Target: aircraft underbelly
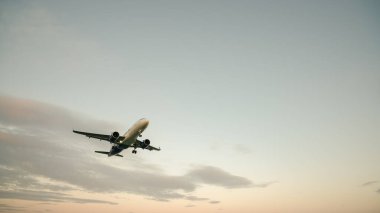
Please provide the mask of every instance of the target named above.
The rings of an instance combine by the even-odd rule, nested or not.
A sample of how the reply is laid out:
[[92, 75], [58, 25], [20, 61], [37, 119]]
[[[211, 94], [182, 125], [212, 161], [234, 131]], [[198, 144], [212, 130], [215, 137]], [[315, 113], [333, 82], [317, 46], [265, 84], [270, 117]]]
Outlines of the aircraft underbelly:
[[125, 138], [122, 142], [121, 140], [121, 144], [129, 146], [135, 143], [136, 140], [139, 134], [138, 131], [136, 135], [136, 133], [134, 134], [128, 134], [128, 132], [125, 136]]
[[144, 125], [140, 123], [137, 123], [129, 129], [124, 135], [125, 139], [122, 141], [120, 143], [126, 146], [130, 146], [134, 144], [136, 141], [138, 136], [145, 130], [146, 126], [146, 124], [144, 127]]
[[129, 146], [133, 144], [136, 140], [136, 138], [130, 138], [132, 139], [127, 139], [123, 141], [122, 142], [123, 145]]

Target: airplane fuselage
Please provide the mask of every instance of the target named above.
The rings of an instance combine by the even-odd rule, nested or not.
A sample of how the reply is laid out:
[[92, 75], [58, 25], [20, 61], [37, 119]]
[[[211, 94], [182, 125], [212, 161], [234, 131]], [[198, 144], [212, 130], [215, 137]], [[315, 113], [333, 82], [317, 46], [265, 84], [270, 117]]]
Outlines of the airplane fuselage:
[[149, 123], [149, 122], [147, 119], [143, 118], [139, 120], [123, 135], [126, 138], [122, 141], [120, 141], [120, 144], [129, 146], [135, 143], [137, 138], [138, 138], [147, 127]]
[[142, 118], [132, 125], [123, 136], [124, 136], [124, 140], [121, 141], [112, 146], [112, 147], [108, 155], [109, 156], [115, 155], [119, 153], [123, 150], [130, 147], [130, 146], [134, 146], [137, 142], [137, 139], [147, 127], [149, 124], [149, 120]]

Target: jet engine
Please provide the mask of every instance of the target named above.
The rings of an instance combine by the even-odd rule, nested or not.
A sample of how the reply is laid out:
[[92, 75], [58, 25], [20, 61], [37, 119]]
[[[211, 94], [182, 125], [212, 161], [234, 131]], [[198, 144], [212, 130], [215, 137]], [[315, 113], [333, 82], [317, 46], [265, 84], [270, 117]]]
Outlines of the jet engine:
[[144, 149], [148, 146], [150, 145], [150, 140], [148, 139], [146, 139], [140, 142], [140, 146], [143, 150]]
[[119, 137], [121, 135], [116, 131], [112, 133], [109, 138], [110, 143], [115, 143]]

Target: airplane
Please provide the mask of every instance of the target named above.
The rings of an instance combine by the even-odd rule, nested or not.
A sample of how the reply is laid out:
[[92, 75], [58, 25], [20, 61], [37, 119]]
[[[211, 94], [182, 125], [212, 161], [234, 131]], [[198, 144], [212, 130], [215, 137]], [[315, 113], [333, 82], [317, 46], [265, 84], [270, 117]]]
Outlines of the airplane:
[[141, 137], [142, 132], [146, 129], [150, 121], [144, 118], [143, 118], [139, 120], [122, 136], [116, 131], [115, 131], [109, 135], [92, 133], [84, 132], [73, 130], [73, 132], [79, 134], [84, 135], [90, 138], [94, 138], [107, 141], [113, 144], [109, 152], [105, 151], [94, 151], [97, 153], [103, 154], [107, 154], [108, 157], [113, 156], [124, 157], [118, 153], [130, 147], [134, 148], [132, 151], [133, 155], [137, 153], [137, 148], [146, 149], [152, 151], [152, 150], [159, 151], [162, 149], [160, 148], [156, 148], [150, 145], [150, 139], [140, 140], [136, 138]]

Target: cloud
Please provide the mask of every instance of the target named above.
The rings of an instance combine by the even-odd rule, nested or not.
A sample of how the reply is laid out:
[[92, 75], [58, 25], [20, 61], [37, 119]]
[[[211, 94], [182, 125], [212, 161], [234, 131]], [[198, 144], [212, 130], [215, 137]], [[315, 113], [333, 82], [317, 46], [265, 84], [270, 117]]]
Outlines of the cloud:
[[221, 202], [219, 201], [209, 201], [210, 204], [219, 204]]
[[[0, 121], [2, 129], [8, 129], [10, 133], [24, 133], [28, 132], [37, 135], [42, 133], [46, 134], [63, 133], [72, 135], [69, 130], [75, 127], [85, 127], [89, 130], [98, 130], [111, 132], [118, 126], [103, 120], [98, 120], [89, 118], [78, 113], [73, 112], [61, 107], [49, 104], [26, 99], [22, 99], [6, 96], [0, 96]], [[29, 131], [33, 129], [33, 133]]]
[[191, 204], [184, 206], [187, 208], [195, 207], [195, 205]]
[[253, 184], [254, 187], [263, 188], [265, 188], [275, 183], [277, 183], [277, 181], [272, 181], [268, 182], [262, 183], [257, 183]]
[[[200, 185], [214, 185], [226, 188], [237, 188], [256, 187], [249, 179], [232, 174], [217, 167], [200, 165], [193, 168], [183, 175], [167, 175], [156, 165], [147, 163], [140, 159], [134, 161], [132, 166], [125, 168], [119, 168], [110, 164], [99, 161], [93, 153], [88, 151], [88, 146], [83, 146], [83, 138], [78, 139], [71, 131], [73, 127], [86, 127], [86, 130], [103, 133], [105, 128], [108, 132], [117, 129], [117, 125], [103, 121], [92, 119], [60, 107], [31, 100], [0, 96], [0, 189], [4, 193], [1, 198], [34, 199], [51, 202], [92, 202], [113, 203], [106, 201], [91, 200], [71, 197], [68, 191], [77, 190], [83, 190], [91, 192], [108, 193], [129, 193], [146, 196], [150, 199], [162, 201], [169, 201], [173, 199], [181, 199], [193, 201], [205, 201], [210, 199], [194, 196], [188, 194], [195, 191]], [[94, 146], [104, 146], [104, 143], [94, 142]]]
[[193, 196], [185, 196], [184, 198], [191, 201], [201, 201], [210, 200], [207, 198], [205, 198]]
[[252, 153], [252, 152], [251, 148], [244, 144], [234, 144], [233, 149], [237, 152], [241, 154], [248, 154]]
[[[114, 193], [115, 192], [127, 192], [155, 197], [161, 199], [168, 199], [183, 198], [185, 197], [176, 191], [190, 192], [195, 190], [196, 186], [194, 182], [190, 182], [185, 178], [181, 176], [172, 176], [161, 173], [157, 173], [135, 170], [129, 170], [116, 168], [99, 163], [89, 156], [82, 157], [84, 150], [79, 150], [62, 145], [52, 143], [41, 138], [17, 136], [11, 135], [4, 133], [0, 133], [1, 146], [0, 155], [0, 162], [5, 165], [22, 174], [28, 174], [37, 175], [77, 186], [89, 191]], [[9, 184], [15, 181], [19, 187], [31, 186], [38, 184], [30, 177], [19, 175], [9, 174], [0, 170], [2, 178], [7, 181], [0, 184], [0, 185]], [[54, 187], [49, 185], [46, 189]], [[3, 143], [4, 138], [8, 143]]]
[[34, 176], [29, 173], [25, 171], [20, 170], [16, 170], [8, 167], [0, 166], [0, 174], [5, 174], [0, 176], [0, 187], [4, 188], [8, 190], [14, 190], [20, 188], [24, 188], [28, 187], [30, 189], [37, 190], [43, 188], [47, 190], [58, 191], [62, 191], [75, 190], [76, 188], [67, 184], [65, 184], [49, 181], [51, 180], [43, 178], [36, 176]]
[[[376, 184], [380, 182], [376, 180], [374, 181], [369, 181], [362, 184], [361, 183], [361, 187], [365, 187], [377, 185]], [[380, 194], [380, 189], [376, 190], [375, 192]]]
[[25, 207], [15, 206], [10, 205], [6, 204], [0, 204], [0, 212], [12, 212], [25, 211]]
[[369, 181], [364, 183], [360, 186], [366, 187], [364, 186], [367, 186], [373, 185], [379, 182], [377, 181]]
[[33, 201], [41, 201], [60, 202], [64, 202], [85, 203], [96, 203], [111, 204], [115, 205], [116, 203], [112, 202], [99, 200], [91, 199], [76, 198], [71, 196], [67, 194], [55, 192], [43, 191], [24, 190], [16, 191], [10, 191], [0, 190], [0, 199], [17, 199]]
[[233, 175], [219, 168], [211, 166], [198, 166], [190, 171], [187, 175], [189, 178], [194, 179], [198, 182], [211, 185], [215, 185], [227, 188], [243, 188], [252, 186], [253, 183], [248, 179], [240, 176]]

